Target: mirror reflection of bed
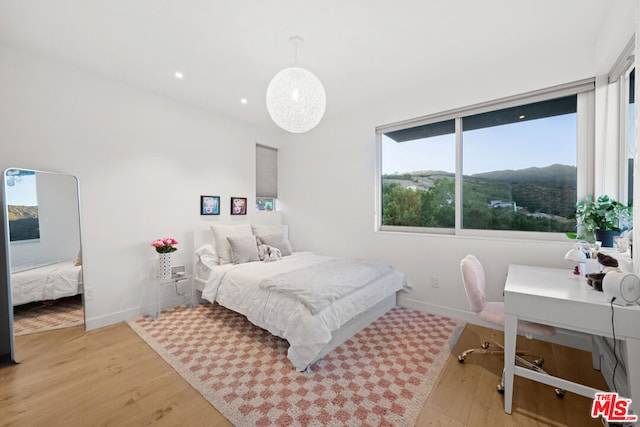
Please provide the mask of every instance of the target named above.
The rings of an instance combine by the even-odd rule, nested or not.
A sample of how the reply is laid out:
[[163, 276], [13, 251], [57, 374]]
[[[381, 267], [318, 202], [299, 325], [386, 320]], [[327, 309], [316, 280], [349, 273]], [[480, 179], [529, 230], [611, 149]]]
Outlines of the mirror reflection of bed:
[[84, 305], [82, 295], [83, 285], [78, 188], [77, 178], [70, 175], [21, 169], [7, 169], [4, 174], [5, 212], [8, 242], [9, 284], [13, 311], [14, 360], [19, 360], [19, 337], [69, 327], [75, 327], [84, 332]]

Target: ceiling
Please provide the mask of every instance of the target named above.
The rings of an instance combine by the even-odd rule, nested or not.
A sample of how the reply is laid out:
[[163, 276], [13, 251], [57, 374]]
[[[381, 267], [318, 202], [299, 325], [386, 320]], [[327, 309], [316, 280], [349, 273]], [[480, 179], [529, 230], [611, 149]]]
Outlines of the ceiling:
[[[588, 63], [594, 63], [593, 52], [597, 37], [612, 3], [600, 0], [540, 0], [523, 2], [510, 0], [458, 0], [442, 1], [420, 0], [322, 0], [0, 0], [0, 42], [55, 59], [95, 73], [260, 126], [273, 126], [266, 111], [264, 96], [269, 81], [279, 70], [294, 64], [294, 48], [289, 42], [290, 36], [300, 36], [305, 40], [298, 56], [298, 64], [316, 74], [324, 84], [327, 92], [327, 114], [343, 114], [368, 103], [392, 99], [439, 82], [447, 82], [447, 76], [460, 76], [475, 70], [495, 68], [495, 64], [512, 61], [538, 61], [542, 54], [561, 59], [569, 52], [586, 56]], [[173, 74], [179, 69], [185, 76], [178, 81]]]

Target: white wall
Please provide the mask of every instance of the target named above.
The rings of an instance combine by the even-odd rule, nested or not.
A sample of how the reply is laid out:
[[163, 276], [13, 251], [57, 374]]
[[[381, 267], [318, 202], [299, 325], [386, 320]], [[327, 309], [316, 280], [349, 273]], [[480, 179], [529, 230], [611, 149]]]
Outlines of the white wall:
[[[173, 262], [190, 265], [192, 257], [192, 229], [205, 227], [211, 221], [251, 220], [255, 214], [251, 208], [247, 217], [229, 218], [229, 200], [230, 196], [247, 197], [252, 205], [255, 194], [255, 142], [277, 147], [278, 142], [269, 132], [167, 99], [29, 54], [0, 45], [0, 128], [3, 134], [0, 149], [0, 169], [12, 167], [69, 173], [79, 178], [81, 204], [84, 277], [85, 288], [93, 288], [93, 299], [87, 301], [87, 324], [90, 329], [129, 318], [139, 312], [147, 281], [157, 259], [150, 242], [159, 237], [174, 237], [180, 242]], [[199, 195], [220, 195], [222, 204], [221, 216], [199, 216]]]
[[[376, 126], [412, 118], [591, 77], [602, 70], [608, 70], [633, 34], [633, 20], [626, 15], [633, 12], [634, 3], [628, 2], [625, 8], [618, 8], [607, 22], [616, 27], [614, 32], [605, 27], [595, 43], [592, 57], [577, 57], [574, 52], [566, 52], [566, 58], [523, 58], [507, 63], [496, 63], [493, 69], [479, 71], [470, 66], [449, 80], [428, 83], [410, 93], [398, 93], [395, 98], [368, 105], [341, 117], [331, 116], [329, 99], [328, 115], [318, 127], [307, 134], [293, 137], [281, 151], [280, 196], [286, 201], [285, 212], [290, 228], [295, 231], [292, 242], [296, 248], [313, 250], [322, 253], [358, 257], [369, 257], [387, 261], [407, 274], [414, 287], [413, 292], [400, 300], [405, 304], [471, 319], [459, 269], [459, 261], [468, 253], [476, 254], [485, 265], [488, 282], [487, 299], [501, 300], [508, 264], [514, 263], [573, 268], [562, 260], [573, 241], [553, 242], [374, 232], [376, 210], [374, 187], [376, 178], [376, 142], [374, 130]], [[439, 288], [431, 287], [431, 276], [438, 278]], [[602, 63], [602, 57], [610, 58], [607, 65]]]

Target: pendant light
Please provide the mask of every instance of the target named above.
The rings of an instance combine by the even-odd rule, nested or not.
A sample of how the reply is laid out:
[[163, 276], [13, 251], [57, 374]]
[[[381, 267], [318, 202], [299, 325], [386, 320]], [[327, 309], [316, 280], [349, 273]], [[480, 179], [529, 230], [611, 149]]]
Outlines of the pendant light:
[[267, 109], [273, 121], [284, 130], [294, 133], [304, 133], [315, 127], [322, 120], [326, 107], [326, 96], [324, 88], [321, 82], [314, 74], [307, 70], [297, 66], [297, 58], [298, 48], [303, 42], [302, 38], [296, 36], [289, 39], [294, 46], [295, 54], [295, 66], [287, 68], [277, 73], [269, 83], [266, 94], [266, 101]]

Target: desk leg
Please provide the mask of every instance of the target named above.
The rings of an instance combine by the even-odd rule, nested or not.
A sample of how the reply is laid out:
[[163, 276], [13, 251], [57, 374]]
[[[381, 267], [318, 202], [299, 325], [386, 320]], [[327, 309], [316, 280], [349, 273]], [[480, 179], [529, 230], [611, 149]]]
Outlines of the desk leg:
[[515, 353], [516, 349], [517, 327], [517, 316], [510, 314], [505, 314], [505, 322], [504, 335], [505, 339], [504, 352], [504, 411], [510, 415], [512, 411], [512, 403], [514, 383]]
[[596, 339], [594, 335], [592, 335], [591, 338], [592, 352], [591, 350], [592, 356], [592, 364], [594, 369], [600, 371], [601, 369], [601, 357], [599, 347], [596, 341]]
[[627, 374], [628, 386], [630, 394], [629, 398], [632, 399], [631, 406], [633, 413], [640, 416], [640, 339], [628, 338], [626, 340], [626, 346]]

